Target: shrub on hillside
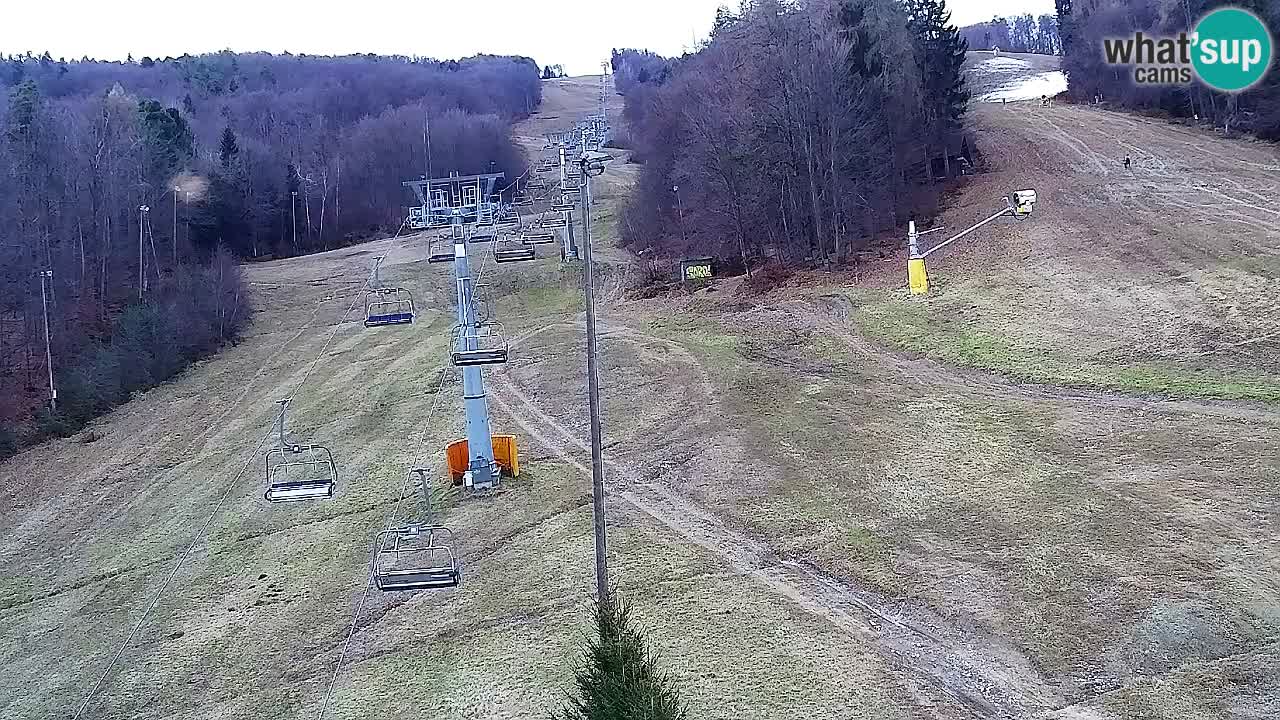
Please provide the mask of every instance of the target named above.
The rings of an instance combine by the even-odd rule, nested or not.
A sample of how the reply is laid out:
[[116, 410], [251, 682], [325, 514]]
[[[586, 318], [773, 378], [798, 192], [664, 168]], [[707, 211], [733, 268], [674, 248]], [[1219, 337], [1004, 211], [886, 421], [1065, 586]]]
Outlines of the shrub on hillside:
[[629, 606], [614, 593], [614, 603], [595, 605], [595, 636], [588, 640], [575, 674], [577, 696], [571, 696], [558, 714], [553, 714], [553, 720], [686, 720], [688, 711], [671, 676], [659, 669], [657, 659], [649, 649], [641, 631], [633, 626]]
[[779, 262], [771, 262], [757, 270], [741, 284], [743, 293], [764, 294], [783, 286], [793, 274], [792, 270]]

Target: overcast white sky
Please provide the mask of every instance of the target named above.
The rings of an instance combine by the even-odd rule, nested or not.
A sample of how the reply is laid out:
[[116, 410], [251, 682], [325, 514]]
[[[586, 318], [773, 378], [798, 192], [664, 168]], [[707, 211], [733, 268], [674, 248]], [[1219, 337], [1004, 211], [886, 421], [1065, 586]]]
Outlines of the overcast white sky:
[[[736, 9], [737, 0], [381, 0], [285, 2], [278, 0], [219, 0], [207, 3], [178, 2], [174, 0], [6, 0], [0, 28], [0, 53], [49, 51], [54, 57], [122, 59], [127, 55], [160, 57], [221, 50], [338, 54], [361, 52], [455, 58], [480, 52], [529, 55], [542, 64], [562, 63], [571, 74], [597, 73], [613, 47], [649, 48], [663, 55], [677, 55], [708, 32], [717, 5], [727, 4]], [[1053, 12], [1053, 0], [949, 0], [956, 25], [974, 24], [997, 15]]]

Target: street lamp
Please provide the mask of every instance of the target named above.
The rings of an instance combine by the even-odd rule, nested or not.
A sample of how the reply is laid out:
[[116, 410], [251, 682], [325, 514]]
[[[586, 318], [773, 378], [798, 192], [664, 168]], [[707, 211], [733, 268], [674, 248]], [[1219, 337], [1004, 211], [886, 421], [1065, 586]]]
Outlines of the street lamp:
[[586, 313], [587, 355], [591, 441], [593, 506], [597, 593], [598, 601], [603, 608], [610, 604], [606, 549], [602, 438], [597, 353], [597, 334], [594, 299], [594, 272], [591, 248], [590, 213], [591, 191], [591, 178], [603, 173], [607, 162], [613, 158], [604, 153], [584, 151], [578, 161], [585, 186], [583, 196], [583, 252], [585, 279], [584, 286]]
[[173, 199], [173, 215], [172, 242], [173, 264], [176, 269], [177, 263], [177, 228], [178, 206], [178, 194], [182, 189], [176, 185], [173, 189], [174, 194]]
[[676, 196], [681, 234], [682, 238], [682, 244], [687, 245], [687, 240], [683, 218], [683, 213], [682, 204], [679, 192], [679, 186], [674, 184], [673, 191]]
[[292, 198], [291, 207], [292, 232], [293, 242], [295, 253], [298, 251], [297, 238], [296, 209], [297, 191], [291, 191]]
[[139, 230], [139, 270], [138, 293], [139, 302], [143, 299], [145, 288], [145, 265], [144, 242], [144, 230], [149, 206], [142, 204], [139, 208], [140, 213]]
[[54, 380], [54, 373], [51, 354], [51, 337], [48, 310], [48, 305], [45, 282], [47, 277], [51, 287], [54, 272], [50, 270], [40, 271], [42, 301], [44, 320], [44, 331], [46, 342], [46, 356], [48, 371], [50, 394], [50, 407], [52, 414], [57, 412], [56, 400], [57, 396]]

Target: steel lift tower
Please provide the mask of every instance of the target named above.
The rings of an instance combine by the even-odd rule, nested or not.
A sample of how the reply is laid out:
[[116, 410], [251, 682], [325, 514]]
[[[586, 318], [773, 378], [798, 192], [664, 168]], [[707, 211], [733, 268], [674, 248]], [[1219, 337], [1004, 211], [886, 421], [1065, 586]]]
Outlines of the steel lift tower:
[[454, 266], [457, 297], [457, 323], [453, 339], [453, 362], [462, 369], [467, 447], [468, 451], [467, 468], [463, 477], [463, 486], [478, 491], [495, 489], [500, 481], [500, 469], [494, 457], [492, 436], [483, 377], [483, 365], [505, 362], [507, 353], [505, 337], [499, 339], [500, 347], [493, 347], [488, 334], [481, 332], [482, 324], [477, 321], [474, 300], [474, 287], [469, 265], [466, 230], [462, 227], [462, 215], [460, 211], [454, 215]]

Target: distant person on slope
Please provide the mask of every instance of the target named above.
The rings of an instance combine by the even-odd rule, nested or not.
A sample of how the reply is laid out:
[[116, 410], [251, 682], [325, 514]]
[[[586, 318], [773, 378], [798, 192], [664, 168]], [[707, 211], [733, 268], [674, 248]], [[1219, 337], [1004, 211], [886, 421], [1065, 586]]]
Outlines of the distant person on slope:
[[1124, 159], [1124, 166], [1126, 170], [1131, 170], [1131, 158], [1127, 153]]

